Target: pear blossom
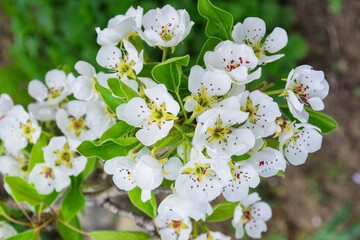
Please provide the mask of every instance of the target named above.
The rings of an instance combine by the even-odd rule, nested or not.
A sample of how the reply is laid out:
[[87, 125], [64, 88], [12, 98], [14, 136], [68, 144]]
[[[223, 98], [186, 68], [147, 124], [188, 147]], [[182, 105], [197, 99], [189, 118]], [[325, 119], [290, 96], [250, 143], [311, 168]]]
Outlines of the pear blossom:
[[136, 79], [136, 75], [142, 70], [143, 66], [143, 49], [139, 55], [136, 48], [128, 41], [124, 40], [123, 43], [127, 54], [123, 54], [120, 49], [114, 46], [108, 45], [102, 46], [98, 52], [96, 59], [97, 63], [104, 68], [108, 69], [113, 74], [109, 74], [109, 77], [117, 77], [121, 79], [127, 76], [132, 77], [130, 78]]
[[96, 83], [95, 78], [97, 78], [97, 76], [95, 68], [90, 64], [84, 61], [78, 61], [75, 65], [74, 67], [76, 70], [80, 75], [72, 82], [71, 86], [71, 90], [74, 95], [74, 97], [78, 99], [79, 100], [89, 101], [93, 101], [97, 100], [99, 96], [99, 92]]
[[132, 98], [128, 103], [119, 105], [116, 110], [118, 118], [125, 121], [130, 125], [141, 128], [140, 130], [136, 132], [136, 136], [142, 144], [149, 146], [155, 143], [159, 140], [167, 136], [173, 125], [177, 115], [180, 109], [179, 105], [167, 91], [166, 87], [162, 84], [159, 84], [154, 87], [145, 89], [143, 98], [137, 97]]
[[15, 105], [12, 109], [8, 111], [6, 115], [0, 122], [0, 137], [4, 143], [6, 149], [11, 153], [15, 153], [24, 148], [28, 145], [28, 142], [32, 143], [36, 143], [39, 138], [41, 134], [41, 128], [31, 114], [28, 114], [21, 105]]
[[250, 129], [236, 128], [233, 126], [243, 122], [247, 119], [248, 113], [241, 112], [239, 108], [236, 110], [221, 108], [213, 108], [202, 113], [198, 118], [198, 122], [195, 131], [195, 135], [193, 139], [193, 144], [196, 149], [201, 150], [206, 147], [208, 154], [224, 157], [229, 157], [232, 155], [241, 155], [245, 153], [253, 147], [255, 143], [255, 138]]
[[109, 116], [106, 111], [106, 106], [101, 102], [97, 101], [88, 103], [84, 101], [73, 100], [69, 102], [67, 106], [67, 110], [61, 109], [57, 112], [56, 119], [57, 126], [59, 127], [63, 134], [69, 138], [80, 141], [89, 140], [94, 140], [102, 135], [103, 132], [108, 129], [116, 121]]
[[165, 218], [173, 220], [178, 221], [182, 220], [187, 217], [193, 218], [196, 222], [200, 219], [205, 220], [207, 215], [211, 215], [213, 212], [211, 205], [207, 202], [202, 202], [189, 200], [181, 197], [176, 192], [167, 196], [160, 204], [158, 208], [158, 213]]
[[9, 153], [2, 156], [0, 156], [0, 173], [3, 175], [23, 177], [26, 176], [28, 168], [29, 159], [19, 152], [20, 153], [12, 154]]
[[236, 202], [241, 200], [245, 198], [249, 191], [249, 187], [254, 188], [260, 183], [260, 178], [256, 169], [249, 164], [241, 162], [239, 163], [229, 161], [227, 165], [229, 166], [229, 171], [231, 175], [231, 178], [221, 173], [222, 179], [222, 183], [223, 187], [222, 192], [223, 195], [227, 201]]
[[256, 57], [252, 48], [244, 44], [237, 44], [233, 42], [227, 40], [219, 43], [215, 48], [214, 51], [209, 51], [205, 53], [204, 58], [205, 64], [208, 70], [213, 71], [216, 69], [224, 71], [231, 77], [233, 83], [237, 85], [242, 85], [250, 82], [261, 77], [261, 68], [257, 69], [256, 71], [249, 74], [249, 71], [253, 70], [257, 67], [258, 61], [257, 57]]
[[175, 10], [171, 5], [166, 5], [162, 8], [153, 9], [147, 12], [143, 17], [143, 23], [144, 31], [138, 28], [138, 32], [142, 38], [149, 46], [172, 47], [177, 46], [180, 42], [184, 40], [189, 33], [194, 23], [190, 19], [189, 15], [186, 10]]
[[245, 123], [242, 127], [250, 129], [253, 133], [256, 138], [267, 137], [274, 134], [276, 129], [276, 118], [282, 116], [277, 103], [273, 101], [273, 99], [266, 94], [259, 91], [260, 90], [256, 90], [252, 92], [246, 91], [239, 96], [240, 102], [241, 108], [240, 106], [241, 111], [249, 113], [248, 118]]
[[9, 224], [4, 221], [0, 221], [0, 240], [4, 240], [9, 238], [15, 235], [17, 235], [17, 232], [14, 227], [13, 227]]
[[40, 102], [36, 102], [34, 103], [30, 103], [27, 108], [29, 112], [33, 115], [34, 118], [39, 121], [50, 121], [55, 120], [57, 111], [60, 109], [58, 106], [54, 105], [55, 106], [50, 106], [45, 103]]
[[28, 88], [29, 95], [35, 99], [39, 102], [50, 106], [54, 106], [62, 101], [71, 94], [70, 87], [75, 78], [73, 74], [71, 73], [67, 75], [64, 71], [53, 69], [46, 73], [45, 77], [45, 81], [46, 85], [38, 80], [33, 80], [29, 83]]
[[4, 118], [6, 114], [14, 105], [13, 101], [9, 95], [7, 94], [1, 94], [0, 97], [0, 121]]
[[188, 240], [190, 236], [192, 229], [192, 224], [189, 218], [185, 218], [182, 220], [177, 220], [179, 221], [167, 219], [160, 215], [158, 215], [155, 220], [155, 224], [159, 229], [159, 233], [162, 240]]
[[299, 165], [304, 164], [308, 156], [308, 153], [312, 153], [317, 151], [321, 148], [322, 140], [322, 135], [319, 133], [320, 129], [310, 124], [305, 123], [301, 124], [296, 124], [294, 122], [280, 135], [279, 140], [280, 145], [279, 148], [281, 152], [283, 152], [286, 158], [291, 164], [295, 165]]
[[62, 191], [65, 188], [70, 185], [70, 179], [68, 175], [60, 170], [59, 168], [49, 164], [45, 163], [36, 164], [30, 173], [29, 178], [29, 182], [34, 184], [35, 189], [41, 194], [46, 195], [52, 193], [54, 189], [58, 192]]
[[108, 22], [107, 28], [104, 28], [102, 31], [99, 27], [95, 28], [98, 35], [97, 38], [97, 43], [100, 45], [111, 45], [115, 46], [122, 40], [126, 38], [131, 33], [136, 31], [136, 29], [140, 28], [142, 23], [143, 8], [138, 6], [136, 10], [132, 5], [127, 11], [125, 15], [118, 15], [110, 19]]
[[137, 185], [142, 189], [141, 196], [141, 201], [145, 202], [151, 199], [151, 191], [156, 188], [160, 186], [163, 180], [163, 174], [162, 163], [153, 157], [149, 155], [143, 155], [135, 164], [133, 170], [133, 177]]
[[262, 43], [262, 39], [263, 39], [266, 32], [266, 28], [265, 23], [262, 19], [255, 17], [247, 17], [243, 23], [238, 23], [236, 24], [232, 33], [232, 37], [236, 43], [241, 44], [245, 44], [253, 48], [255, 54], [258, 59], [258, 64], [260, 64], [272, 62], [284, 56], [284, 54], [279, 54], [267, 56], [267, 52], [272, 53], [276, 53], [287, 45], [288, 37], [286, 31], [282, 28], [276, 27], [270, 35]]
[[279, 151], [275, 149], [268, 147], [266, 147], [261, 150], [254, 153], [252, 156], [247, 162], [255, 168], [260, 176], [263, 177], [269, 177], [274, 176], [280, 171], [285, 171], [286, 165], [286, 161], [282, 153]]
[[239, 204], [235, 209], [234, 216], [233, 221], [232, 219], [232, 224], [236, 231], [235, 235], [238, 239], [244, 237], [244, 224], [245, 226], [245, 230], [248, 236], [252, 238], [261, 238], [261, 233], [267, 230], [267, 226], [265, 222], [269, 220], [272, 216], [272, 212], [270, 207], [267, 203], [260, 201], [261, 199], [256, 192], [249, 195], [243, 200]]
[[211, 164], [214, 160], [206, 158], [200, 151], [192, 148], [190, 157], [190, 161], [181, 168], [180, 173], [178, 177], [175, 182], [175, 188], [177, 192], [182, 198], [187, 199], [198, 202], [206, 202], [211, 201], [221, 194], [222, 187], [219, 179]]
[[70, 176], [71, 175], [76, 176], [81, 173], [84, 169], [87, 163], [87, 159], [79, 154], [76, 149], [80, 143], [79, 141], [70, 139], [66, 139], [63, 135], [58, 137], [51, 138], [48, 145], [42, 148], [45, 162], [49, 164], [57, 167], [64, 173]]
[[329, 86], [327, 81], [325, 80], [323, 71], [313, 70], [311, 66], [307, 65], [302, 65], [291, 71], [288, 76], [286, 85], [284, 93], [281, 95], [286, 95], [287, 100], [290, 112], [292, 113], [294, 117], [298, 119], [302, 122], [308, 122], [309, 115], [305, 110], [304, 106], [308, 106], [317, 111], [320, 111], [324, 109], [324, 104], [322, 100], [328, 95], [329, 90]]
[[223, 71], [218, 70], [210, 71], [205, 70], [200, 66], [197, 65], [193, 67], [192, 66], [189, 77], [189, 82], [188, 87], [192, 95], [187, 98], [184, 106], [186, 111], [190, 112], [194, 112], [194, 114], [202, 112], [213, 107], [213, 105], [219, 102], [221, 98], [221, 96], [226, 94], [230, 90], [232, 81], [230, 77]]
[[169, 159], [163, 164], [164, 178], [168, 180], [174, 180], [178, 177], [180, 169], [183, 167], [182, 163], [180, 159], [176, 157], [172, 157]]
[[208, 233], [204, 233], [197, 237], [195, 240], [231, 240], [231, 237], [225, 235], [220, 232], [216, 232], [208, 231]]

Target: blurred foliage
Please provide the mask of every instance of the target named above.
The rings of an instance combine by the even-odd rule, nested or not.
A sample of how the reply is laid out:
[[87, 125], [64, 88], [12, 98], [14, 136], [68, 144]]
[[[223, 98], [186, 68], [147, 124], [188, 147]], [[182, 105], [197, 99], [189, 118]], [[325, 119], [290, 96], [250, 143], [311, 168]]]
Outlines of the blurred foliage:
[[[0, 88], [0, 93], [6, 92], [10, 94], [17, 103], [26, 104], [32, 100], [27, 93], [27, 83], [34, 78], [43, 80], [46, 72], [61, 64], [68, 64], [72, 66], [79, 60], [85, 60], [97, 67], [95, 59], [99, 47], [96, 42], [96, 36], [95, 27], [105, 28], [108, 20], [118, 14], [124, 14], [130, 6], [142, 6], [145, 14], [150, 9], [170, 4], [177, 9], [185, 9], [189, 12], [191, 19], [195, 24], [190, 34], [182, 44], [176, 48], [173, 56], [180, 56], [188, 53], [193, 57], [190, 61], [189, 67], [195, 64], [197, 56], [206, 40], [205, 31], [206, 20], [198, 14], [196, 6], [197, 2], [193, 0], [171, 1], [158, 0], [154, 1], [148, 0], [144, 1], [134, 0], [105, 0], [99, 1], [77, 0], [2, 0], [3, 8], [11, 19], [10, 29], [13, 35], [13, 42], [7, 47], [12, 63], [10, 67], [0, 69], [0, 83], [6, 83]], [[213, 3], [231, 13], [235, 20], [234, 25], [249, 16], [256, 16], [264, 19], [267, 25], [268, 34], [277, 26], [282, 27], [289, 31], [293, 23], [294, 11], [292, 5], [282, 5], [276, 0], [230, 0], [226, 1], [214, 0]], [[307, 48], [306, 43], [302, 37], [290, 32], [288, 45], [283, 51], [286, 55], [286, 59], [279, 60], [263, 69], [262, 81], [266, 79], [273, 81], [287, 76], [288, 72], [296, 66], [296, 62], [305, 56]], [[152, 60], [159, 60], [162, 52], [156, 48], [146, 47]]]

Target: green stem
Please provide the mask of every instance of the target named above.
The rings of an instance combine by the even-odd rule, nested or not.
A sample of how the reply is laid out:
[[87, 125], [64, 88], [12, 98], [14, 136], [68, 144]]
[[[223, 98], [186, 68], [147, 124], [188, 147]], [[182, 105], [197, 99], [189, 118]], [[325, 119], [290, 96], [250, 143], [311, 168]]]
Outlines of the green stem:
[[55, 136], [54, 135], [48, 132], [42, 130], [42, 134], [46, 136], [47, 138], [51, 138]]
[[89, 235], [89, 233], [83, 231], [72, 226], [66, 222], [61, 219], [62, 218], [57, 218], [58, 222], [59, 221], [66, 226], [74, 231], [75, 231], [83, 235]]
[[164, 62], [166, 60], [168, 49], [168, 47], [164, 47], [163, 50], [162, 62]]
[[135, 148], [133, 152], [134, 154], [139, 152], [141, 149], [145, 147], [143, 144], [141, 144]]
[[184, 123], [188, 125], [192, 123], [195, 118], [196, 118], [197, 114], [192, 114], [192, 116]]
[[182, 110], [184, 115], [186, 121], [188, 119], [187, 116], [183, 103], [180, 96], [178, 92], [175, 92], [180, 104]]
[[265, 92], [265, 94], [270, 95], [274, 95], [283, 93], [285, 89], [279, 89], [277, 90]]
[[184, 160], [183, 158], [184, 162], [184, 166], [187, 162], [187, 147], [186, 138], [184, 143], [183, 141], [183, 146], [184, 156]]
[[185, 140], [183, 139], [181, 140], [172, 147], [167, 153], [160, 157], [163, 158], [167, 158], [171, 153], [175, 151], [180, 144]]

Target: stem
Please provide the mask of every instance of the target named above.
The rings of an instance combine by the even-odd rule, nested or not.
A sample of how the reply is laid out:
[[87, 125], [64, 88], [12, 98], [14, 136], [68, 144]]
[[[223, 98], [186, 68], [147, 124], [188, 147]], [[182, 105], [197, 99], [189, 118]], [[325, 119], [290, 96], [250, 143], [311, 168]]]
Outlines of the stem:
[[182, 101], [180, 96], [178, 92], [175, 92], [180, 104], [182, 110], [185, 118], [186, 121], [187, 119], [187, 115]]
[[192, 114], [192, 116], [184, 123], [188, 125], [192, 123], [195, 118], [196, 118], [197, 114]]
[[21, 205], [22, 204], [17, 203], [17, 204], [21, 210], [24, 214], [25, 216], [32, 224], [33, 226], [35, 224], [33, 220], [27, 213]]
[[187, 148], [186, 139], [184, 143], [183, 141], [183, 145], [184, 157], [184, 166], [187, 162]]
[[38, 214], [38, 219], [37, 223], [40, 223], [41, 219], [41, 215], [43, 206], [43, 202], [41, 202], [41, 203]]
[[23, 222], [16, 220], [9, 216], [4, 212], [2, 212], [2, 215], [8, 220], [15, 223], [20, 225], [32, 227], [32, 224]]
[[134, 148], [133, 152], [134, 154], [139, 152], [141, 149], [145, 147], [145, 145], [141, 144], [140, 145], [135, 148]]
[[54, 136], [54, 135], [43, 130], [42, 129], [42, 134], [49, 138], [55, 137]]
[[66, 226], [74, 231], [79, 233], [83, 235], [89, 235], [89, 233], [87, 232], [85, 232], [74, 227], [64, 221], [60, 218], [57, 218], [57, 221], [59, 221]]
[[181, 140], [177, 143], [173, 145], [173, 146], [167, 153], [160, 157], [163, 158], [167, 158], [171, 153], [177, 149], [177, 147], [186, 139], [183, 139]]
[[166, 60], [168, 49], [168, 47], [164, 47], [163, 50], [162, 62], [164, 62]]
[[279, 89], [277, 90], [265, 92], [265, 94], [269, 95], [273, 95], [280, 94], [283, 92], [284, 92], [285, 89]]

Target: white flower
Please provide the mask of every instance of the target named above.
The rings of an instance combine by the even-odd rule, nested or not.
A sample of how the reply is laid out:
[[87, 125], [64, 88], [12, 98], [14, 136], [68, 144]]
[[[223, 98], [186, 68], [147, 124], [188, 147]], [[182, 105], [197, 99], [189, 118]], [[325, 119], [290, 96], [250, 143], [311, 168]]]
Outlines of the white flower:
[[118, 118], [125, 121], [130, 125], [141, 128], [140, 130], [136, 132], [136, 136], [142, 144], [148, 146], [167, 136], [173, 125], [177, 115], [180, 109], [179, 105], [167, 91], [166, 87], [162, 84], [159, 84], [152, 88], [144, 89], [145, 94], [144, 98], [137, 97], [133, 98], [126, 104], [119, 105], [116, 111]]
[[267, 57], [266, 52], [273, 53], [277, 52], [283, 48], [287, 45], [288, 39], [286, 31], [280, 27], [276, 27], [270, 35], [266, 39], [263, 43], [262, 40], [266, 32], [266, 28], [265, 23], [262, 19], [255, 17], [247, 17], [243, 23], [237, 23], [234, 28], [232, 35], [233, 38], [236, 43], [240, 44], [244, 43], [253, 48], [255, 54], [259, 60], [259, 64], [272, 62], [284, 56], [284, 54], [279, 54], [268, 56]]
[[111, 45], [115, 46], [123, 39], [127, 37], [130, 33], [134, 32], [136, 29], [141, 27], [142, 21], [143, 9], [138, 6], [137, 9], [130, 7], [127, 11], [125, 15], [118, 15], [112, 18], [108, 22], [108, 26], [101, 31], [99, 27], [95, 28], [98, 35], [97, 38], [97, 43], [100, 45]]
[[315, 152], [321, 148], [322, 140], [322, 135], [317, 131], [321, 130], [312, 125], [304, 123], [305, 124], [295, 124], [294, 122], [290, 124], [289, 129], [287, 129], [280, 135], [279, 140], [280, 144], [279, 148], [281, 152], [283, 151], [286, 158], [291, 164], [295, 165], [299, 165], [303, 164], [306, 160], [309, 153]]
[[28, 142], [32, 143], [36, 143], [39, 138], [41, 134], [41, 129], [36, 120], [32, 116], [27, 113], [21, 105], [17, 105], [7, 112], [6, 116], [0, 122], [0, 136], [7, 150], [12, 153], [15, 153], [27, 146]]
[[205, 146], [208, 154], [223, 157], [229, 157], [232, 155], [241, 155], [245, 153], [253, 147], [255, 142], [255, 138], [253, 134], [249, 129], [236, 128], [232, 127], [243, 122], [247, 119], [248, 113], [241, 112], [239, 108], [236, 110], [221, 108], [213, 108], [202, 113], [198, 118], [198, 122], [195, 131], [195, 135], [193, 139], [193, 144], [195, 148], [201, 151]]
[[149, 46], [174, 47], [184, 40], [189, 33], [194, 23], [190, 19], [189, 15], [186, 10], [175, 10], [171, 5], [166, 5], [161, 9], [153, 9], [147, 12], [143, 17], [143, 21], [144, 31], [139, 28], [138, 32], [142, 38], [146, 41]]
[[65, 72], [60, 70], [54, 69], [46, 73], [45, 77], [45, 81], [46, 85], [38, 80], [33, 80], [29, 83], [28, 88], [29, 95], [35, 99], [39, 102], [44, 103], [48, 105], [53, 106], [59, 103], [72, 93], [70, 89], [71, 84], [75, 78], [73, 74], [71, 73], [67, 76]]
[[17, 230], [16, 232], [15, 228], [3, 221], [0, 221], [0, 240], [4, 240], [9, 238], [17, 234]]
[[175, 193], [167, 196], [160, 204], [158, 208], [158, 213], [165, 218], [178, 221], [182, 220], [187, 217], [193, 218], [196, 222], [200, 219], [205, 221], [206, 215], [211, 215], [213, 211], [211, 205], [207, 202], [203, 202], [193, 201], [186, 199], [181, 198], [180, 196]]
[[65, 188], [70, 185], [71, 182], [69, 177], [68, 174], [64, 173], [58, 168], [48, 164], [44, 163], [40, 164], [36, 164], [35, 166], [30, 173], [29, 178], [29, 182], [34, 184], [34, 186], [39, 193], [45, 195], [52, 193], [54, 189], [58, 192], [59, 192]]
[[24, 154], [18, 153], [16, 154], [7, 154], [3, 156], [0, 156], [0, 173], [5, 176], [5, 175], [22, 177], [26, 175], [28, 166], [29, 159], [25, 158]]
[[304, 105], [310, 107], [316, 111], [320, 111], [324, 109], [324, 104], [322, 100], [328, 95], [329, 87], [328, 83], [324, 77], [324, 72], [322, 71], [313, 70], [311, 66], [307, 65], [302, 65], [291, 71], [288, 76], [286, 86], [283, 95], [287, 95], [287, 100], [289, 107], [290, 112], [298, 119], [302, 122], [307, 122], [309, 115], [305, 110]]
[[245, 229], [247, 234], [252, 238], [261, 238], [261, 233], [267, 230], [267, 227], [265, 222], [269, 220], [272, 216], [272, 212], [270, 207], [267, 203], [260, 201], [261, 199], [256, 192], [251, 194], [245, 199], [241, 201], [239, 205], [235, 208], [234, 217], [232, 221], [232, 225], [237, 230], [235, 235], [237, 239], [244, 237], [244, 230], [243, 225], [245, 225]]
[[261, 74], [261, 68], [260, 68], [254, 72], [249, 74], [249, 71], [253, 70], [258, 64], [258, 60], [254, 53], [252, 48], [243, 44], [240, 45], [230, 41], [223, 41], [218, 44], [215, 48], [213, 52], [209, 51], [205, 53], [204, 58], [205, 64], [208, 70], [212, 71], [216, 69], [224, 71], [230, 76], [233, 82], [237, 85], [242, 85], [250, 82], [256, 79], [260, 78]]
[[99, 65], [105, 68], [110, 70], [114, 74], [110, 74], [110, 78], [112, 76], [118, 77], [121, 79], [127, 76], [131, 77], [136, 80], [136, 75], [142, 70], [143, 66], [143, 49], [138, 55], [137, 49], [128, 41], [124, 40], [123, 43], [127, 54], [123, 54], [120, 49], [114, 46], [108, 45], [102, 46], [99, 51], [96, 57], [96, 60]]
[[1, 94], [0, 97], [0, 120], [5, 117], [6, 113], [14, 106], [14, 104], [11, 98], [8, 94]]
[[208, 231], [208, 233], [204, 233], [197, 237], [195, 240], [231, 240], [231, 237], [225, 235], [220, 232], [216, 232]]
[[74, 97], [80, 100], [91, 101], [96, 100], [99, 96], [99, 92], [94, 78], [97, 78], [97, 76], [95, 68], [90, 64], [84, 61], [78, 61], [75, 65], [75, 69], [80, 75], [72, 82], [71, 86], [71, 90], [74, 95]]
[[246, 91], [239, 96], [241, 108], [241, 111], [249, 113], [248, 118], [244, 125], [241, 127], [250, 129], [252, 131], [256, 138], [267, 137], [274, 134], [276, 129], [276, 118], [282, 116], [277, 103], [273, 101], [273, 99], [266, 94], [257, 90], [250, 93]]
[[68, 139], [68, 140], [63, 136], [55, 137], [51, 138], [49, 144], [45, 147], [42, 148], [44, 155], [44, 159], [47, 164], [53, 165], [57, 167], [64, 173], [70, 176], [71, 175], [76, 176], [81, 173], [84, 169], [87, 163], [87, 159], [79, 154], [76, 149], [80, 143], [79, 141]]
[[158, 215], [155, 220], [155, 224], [159, 229], [159, 233], [162, 240], [188, 240], [190, 236], [192, 229], [192, 224], [189, 218], [185, 218], [182, 220], [177, 220], [179, 221], [167, 219], [160, 215]]
[[251, 158], [247, 161], [246, 162], [250, 164], [257, 170], [259, 175], [262, 177], [268, 177], [275, 176], [278, 172], [279, 171], [285, 171], [286, 166], [286, 162], [284, 157], [282, 153], [279, 151], [275, 149], [269, 147], [265, 147], [265, 148], [261, 150], [254, 153]]
[[178, 194], [183, 198], [198, 202], [206, 202], [211, 201], [221, 194], [221, 186], [220, 181], [216, 173], [211, 166], [212, 160], [207, 158], [199, 151], [192, 149], [189, 162], [185, 166], [181, 168], [180, 173], [178, 177], [175, 182], [175, 188]]
[[93, 140], [101, 136], [104, 131], [112, 125], [107, 121], [107, 116], [104, 108], [100, 102], [87, 103], [83, 101], [78, 101], [74, 100], [69, 102], [67, 107], [67, 111], [61, 109], [57, 112], [56, 119], [57, 126], [59, 127], [63, 134], [69, 138], [81, 141], [88, 140]]
[[33, 116], [36, 120], [41, 121], [48, 121], [55, 120], [56, 116], [56, 114], [59, 109], [60, 108], [55, 105], [54, 106], [50, 106], [45, 103], [40, 102], [36, 102], [34, 103], [30, 103], [27, 108], [28, 108], [28, 110]]
[[223, 71], [218, 70], [210, 71], [205, 70], [197, 65], [193, 67], [192, 66], [189, 77], [189, 82], [188, 87], [192, 95], [187, 98], [184, 106], [186, 111], [190, 112], [194, 112], [194, 114], [202, 112], [213, 107], [213, 105], [219, 102], [221, 96], [226, 94], [230, 90], [231, 86], [231, 78]]
[[229, 162], [228, 165], [231, 176], [230, 180], [226, 175], [221, 173], [222, 179], [222, 184], [223, 186], [222, 193], [226, 200], [233, 202], [239, 201], [245, 198], [249, 191], [249, 187], [255, 188], [260, 183], [260, 179], [258, 174], [256, 170], [250, 165], [246, 163], [237, 163]]
[[160, 186], [163, 180], [162, 166], [161, 162], [149, 155], [143, 155], [135, 164], [133, 170], [133, 177], [137, 185], [142, 189], [141, 198], [142, 201], [145, 202], [151, 198], [151, 191], [156, 188]]
[[178, 177], [180, 169], [183, 167], [182, 163], [180, 159], [176, 157], [172, 157], [169, 159], [163, 164], [164, 176], [165, 179], [173, 181], [174, 180]]

